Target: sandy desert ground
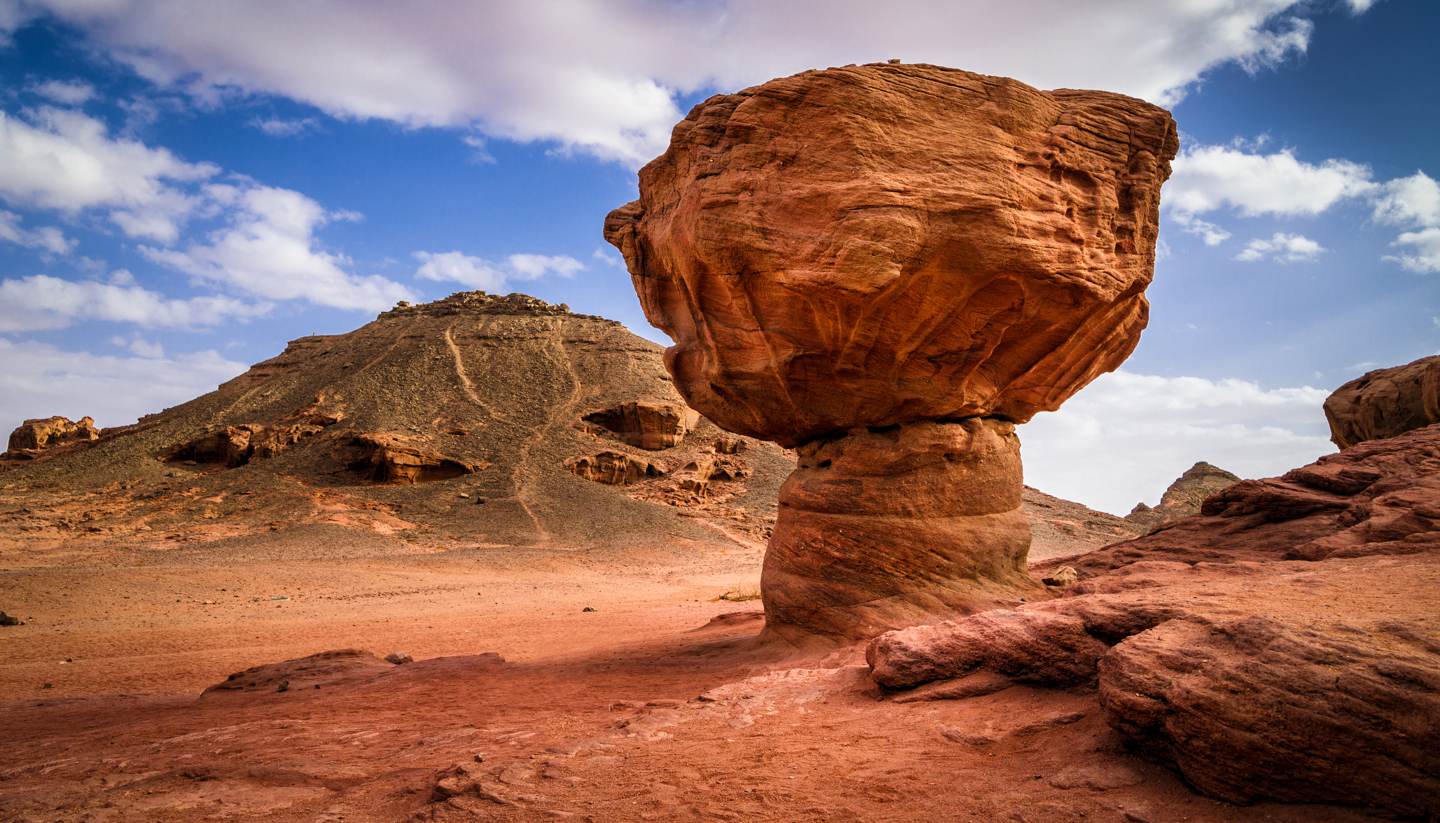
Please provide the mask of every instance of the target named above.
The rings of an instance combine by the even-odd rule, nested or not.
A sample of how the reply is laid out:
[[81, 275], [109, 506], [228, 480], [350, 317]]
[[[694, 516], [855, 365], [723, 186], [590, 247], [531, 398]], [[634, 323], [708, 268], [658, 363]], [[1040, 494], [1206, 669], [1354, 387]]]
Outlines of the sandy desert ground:
[[[677, 543], [670, 552], [578, 553], [559, 548], [469, 547], [430, 552], [385, 541], [337, 550], [329, 541], [357, 539], [338, 530], [269, 547], [259, 540], [156, 551], [115, 549], [89, 562], [47, 566], [14, 554], [7, 556], [0, 598], [27, 606], [3, 636], [0, 807], [6, 820], [47, 820], [761, 819], [818, 820], [1351, 820], [1361, 816], [1312, 806], [1228, 806], [1193, 794], [1170, 771], [1126, 754], [1087, 696], [1018, 686], [973, 699], [905, 703], [881, 699], [857, 647], [810, 653], [755, 644], [760, 604], [718, 599], [755, 591], [760, 550]], [[396, 667], [373, 657], [342, 658], [257, 673], [251, 689], [200, 694], [236, 671], [331, 649], [410, 653], [416, 662]]]

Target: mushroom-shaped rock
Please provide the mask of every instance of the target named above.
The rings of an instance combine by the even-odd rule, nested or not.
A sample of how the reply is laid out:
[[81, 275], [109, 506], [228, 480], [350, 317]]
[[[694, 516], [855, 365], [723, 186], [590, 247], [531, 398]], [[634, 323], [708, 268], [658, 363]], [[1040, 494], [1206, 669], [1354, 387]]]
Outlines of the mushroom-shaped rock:
[[1144, 290], [1152, 278], [1160, 191], [1178, 146], [1174, 123], [1164, 109], [1104, 92], [1038, 91], [1016, 81], [925, 65], [877, 64], [803, 73], [702, 102], [675, 128], [668, 151], [640, 171], [640, 199], [610, 213], [605, 236], [623, 252], [647, 318], [676, 341], [665, 356], [671, 375], [688, 403], [725, 429], [801, 449], [802, 466], [784, 491], [762, 585], [771, 630], [860, 637], [1022, 588], [1028, 533], [1019, 512], [1020, 466], [1012, 425], [1058, 405], [1096, 376], [1119, 365], [1135, 347], [1148, 315]]

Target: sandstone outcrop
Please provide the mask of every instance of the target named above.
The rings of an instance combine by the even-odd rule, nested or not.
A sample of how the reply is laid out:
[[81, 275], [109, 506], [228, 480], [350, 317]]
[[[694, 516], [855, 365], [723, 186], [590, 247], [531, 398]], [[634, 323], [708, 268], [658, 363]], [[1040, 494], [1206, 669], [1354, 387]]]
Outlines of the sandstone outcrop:
[[71, 443], [95, 441], [102, 434], [88, 415], [75, 422], [61, 416], [53, 416], [48, 418], [26, 420], [10, 434], [5, 456], [14, 459], [30, 459], [49, 449]]
[[699, 420], [699, 413], [680, 404], [649, 401], [633, 401], [590, 412], [582, 420], [630, 445], [647, 450], [661, 450], [676, 447]]
[[173, 462], [189, 461], [204, 464], [217, 464], [229, 468], [235, 468], [249, 463], [253, 459], [269, 459], [344, 419], [344, 413], [337, 410], [321, 410], [319, 400], [315, 404], [268, 424], [246, 423], [221, 427], [176, 447], [167, 459]]
[[1171, 764], [1199, 791], [1234, 802], [1269, 800], [1365, 806], [1422, 819], [1440, 807], [1440, 576], [1440, 424], [1386, 439], [1366, 441], [1277, 478], [1240, 482], [1207, 499], [1202, 512], [1154, 534], [1065, 561], [1077, 570], [1079, 580], [1056, 599], [883, 634], [866, 650], [875, 681], [899, 690], [987, 671], [1021, 683], [1094, 690], [1108, 722], [1137, 750]]
[[645, 479], [661, 476], [662, 471], [654, 464], [623, 453], [611, 451], [603, 451], [596, 454], [572, 458], [565, 462], [566, 467], [573, 473], [588, 480], [609, 485], [629, 485]]
[[1440, 355], [1420, 359], [1405, 365], [1372, 371], [1341, 386], [1326, 400], [1324, 407], [1333, 442], [1343, 450], [1366, 440], [1387, 438], [1440, 421]]
[[485, 464], [441, 453], [425, 446], [413, 438], [387, 432], [372, 432], [354, 435], [350, 440], [349, 447], [351, 454], [348, 464], [352, 470], [377, 483], [396, 484], [410, 484], [451, 479], [476, 472], [484, 468]]
[[[1167, 112], [1138, 100], [1101, 92], [1042, 92], [1012, 80], [923, 65], [878, 64], [803, 73], [701, 103], [675, 128], [668, 151], [640, 171], [640, 199], [609, 214], [606, 238], [623, 252], [647, 318], [674, 339], [666, 365], [688, 403], [725, 429], [801, 449], [802, 467], [786, 488], [765, 569], [768, 626], [774, 631], [857, 636], [940, 612], [994, 602], [1023, 588], [1027, 531], [1020, 512], [1018, 444], [1008, 427], [1052, 408], [1130, 354], [1148, 317], [1144, 290], [1152, 278], [1160, 189], [1179, 144]], [[848, 514], [840, 502], [863, 487], [865, 504]], [[995, 467], [981, 466], [980, 453], [1002, 459]]]
[[1126, 519], [1150, 531], [1156, 530], [1200, 512], [1205, 499], [1227, 488], [1240, 480], [1238, 476], [1201, 460], [1187, 470], [1167, 488], [1157, 506], [1151, 507], [1142, 502], [1138, 503]]

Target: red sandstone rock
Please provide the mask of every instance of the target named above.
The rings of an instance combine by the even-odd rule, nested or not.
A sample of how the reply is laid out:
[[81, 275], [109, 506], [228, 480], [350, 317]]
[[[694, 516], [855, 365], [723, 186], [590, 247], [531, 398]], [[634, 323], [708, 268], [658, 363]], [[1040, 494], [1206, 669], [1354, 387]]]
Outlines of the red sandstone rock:
[[86, 416], [76, 422], [62, 416], [53, 416], [49, 418], [26, 420], [10, 434], [6, 456], [18, 459], [31, 458], [50, 448], [70, 443], [94, 441], [100, 437], [100, 430], [94, 426], [93, 418]]
[[1152, 277], [1160, 189], [1178, 146], [1174, 123], [1162, 108], [1105, 92], [1039, 91], [1016, 81], [932, 66], [881, 64], [808, 72], [704, 101], [675, 128], [669, 150], [640, 172], [640, 199], [611, 213], [605, 236], [624, 253], [647, 317], [675, 340], [666, 361], [682, 394], [699, 412], [729, 430], [791, 445], [854, 426], [991, 415], [1022, 423], [1039, 410], [1054, 409], [1094, 377], [1119, 365], [1136, 345], [1148, 313], [1143, 291]]
[[860, 428], [840, 438], [810, 442], [797, 450], [798, 466], [780, 490], [780, 513], [765, 557], [762, 584], [771, 631], [791, 637], [798, 632], [867, 637], [894, 626], [924, 621], [928, 615], [970, 611], [1014, 600], [1032, 585], [1024, 569], [1031, 533], [1021, 505], [1022, 484], [1018, 441], [1011, 424], [991, 419], [971, 419], [953, 423], [920, 422], [875, 432]]
[[1160, 190], [1179, 144], [1168, 112], [1138, 100], [1104, 92], [1038, 91], [1016, 81], [932, 66], [881, 64], [808, 72], [702, 102], [675, 128], [669, 149], [640, 172], [640, 199], [609, 214], [605, 237], [623, 252], [648, 319], [673, 338], [666, 365], [686, 401], [723, 428], [799, 448], [803, 465], [785, 488], [762, 584], [770, 629], [785, 635], [863, 636], [939, 613], [969, 610], [1014, 598], [1030, 584], [1023, 573], [1029, 534], [1020, 506], [1019, 446], [1008, 426], [1058, 405], [1096, 376], [1119, 365], [1134, 348], [1148, 316], [1144, 290], [1152, 277]]
[[694, 410], [678, 404], [649, 401], [634, 401], [584, 414], [583, 420], [613, 435], [629, 445], [648, 450], [661, 450], [677, 446], [698, 421], [699, 415]]
[[988, 671], [1017, 681], [1059, 687], [1094, 686], [1109, 723], [1134, 747], [1175, 766], [1195, 788], [1234, 802], [1265, 800], [1356, 805], [1424, 818], [1440, 807], [1440, 580], [1440, 424], [1387, 439], [1366, 441], [1278, 478], [1238, 483], [1207, 500], [1202, 513], [1155, 534], [1064, 561], [1079, 569], [1080, 581], [1054, 600], [881, 634], [866, 650], [874, 678], [886, 688], [903, 689]]
[[1341, 386], [1324, 403], [1325, 414], [1330, 425], [1332, 441], [1343, 450], [1363, 441], [1391, 437], [1409, 430], [1440, 422], [1440, 356], [1431, 356], [1400, 366], [1372, 371]]

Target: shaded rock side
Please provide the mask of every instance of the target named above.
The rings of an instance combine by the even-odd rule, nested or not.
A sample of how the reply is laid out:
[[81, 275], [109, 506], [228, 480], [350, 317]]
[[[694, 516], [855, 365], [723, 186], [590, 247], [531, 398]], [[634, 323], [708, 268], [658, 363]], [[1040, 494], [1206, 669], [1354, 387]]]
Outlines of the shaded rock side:
[[878, 431], [860, 428], [837, 438], [812, 442], [798, 448], [798, 467], [781, 488], [776, 526], [765, 557], [762, 575], [768, 630], [793, 639], [801, 633], [861, 638], [938, 613], [966, 612], [1013, 600], [1031, 584], [1025, 570], [1030, 531], [1023, 509], [1019, 442], [1010, 423], [989, 419], [971, 419], [953, 423], [920, 422]]
[[477, 472], [487, 464], [444, 454], [426, 447], [412, 438], [392, 433], [380, 432], [357, 434], [350, 439], [348, 467], [376, 483], [407, 484], [450, 479]]
[[699, 420], [699, 413], [680, 404], [649, 401], [633, 401], [586, 413], [582, 421], [630, 445], [647, 450], [661, 450], [676, 447]]
[[1343, 450], [1366, 440], [1387, 438], [1440, 421], [1440, 356], [1431, 356], [1400, 366], [1372, 371], [1341, 386], [1323, 404], [1333, 443]]
[[101, 433], [89, 415], [74, 422], [63, 416], [54, 416], [47, 418], [26, 420], [9, 435], [6, 456], [15, 459], [24, 459], [33, 457], [48, 449], [67, 444], [97, 440]]
[[1206, 498], [1227, 488], [1240, 480], [1238, 476], [1201, 460], [1195, 464], [1167, 487], [1158, 506], [1152, 507], [1140, 502], [1125, 519], [1150, 531], [1165, 527], [1179, 520], [1199, 513]]
[[647, 318], [677, 342], [667, 352], [667, 366], [688, 403], [725, 429], [793, 446], [851, 426], [997, 415], [1018, 423], [1058, 405], [1096, 376], [1121, 364], [1137, 343], [1149, 310], [1143, 293], [1152, 276], [1160, 190], [1178, 146], [1173, 120], [1160, 108], [1115, 93], [1070, 91], [1041, 92], [1016, 81], [933, 66], [880, 64], [808, 72], [704, 101], [675, 128], [668, 151], [640, 171], [640, 199], [609, 214], [605, 237], [624, 254]]

